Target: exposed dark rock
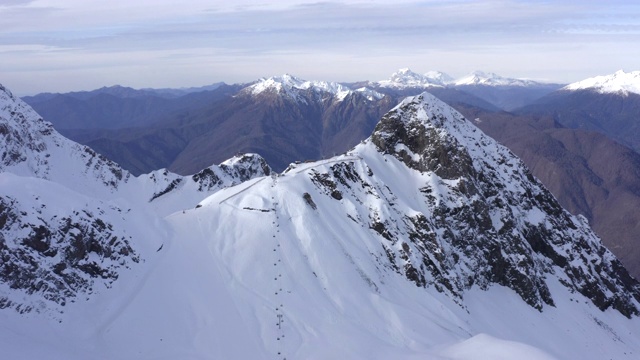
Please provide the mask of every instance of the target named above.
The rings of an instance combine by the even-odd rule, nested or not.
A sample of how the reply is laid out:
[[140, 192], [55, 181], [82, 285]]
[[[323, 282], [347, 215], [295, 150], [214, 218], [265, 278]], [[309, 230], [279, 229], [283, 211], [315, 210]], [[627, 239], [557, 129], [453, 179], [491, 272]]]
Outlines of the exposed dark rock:
[[309, 193], [305, 192], [303, 195], [303, 198], [305, 201], [312, 209], [317, 210], [317, 206]]
[[329, 174], [325, 173], [319, 173], [315, 170], [311, 179], [315, 185], [322, 189], [327, 194], [337, 200], [342, 200], [342, 193], [337, 189], [336, 182], [332, 180]]
[[[41, 214], [35, 224], [28, 221], [24, 213], [18, 210], [20, 202], [6, 197], [0, 197], [0, 281], [7, 284], [12, 288], [29, 294], [40, 293], [44, 299], [62, 306], [83, 293], [91, 293], [96, 278], [100, 278], [102, 283], [108, 287], [118, 278], [118, 269], [139, 262], [140, 258], [130, 245], [128, 239], [116, 233], [110, 223], [92, 215], [87, 211], [76, 211], [66, 217], [55, 217], [45, 220]], [[0, 307], [11, 307], [20, 312], [28, 312], [34, 310], [33, 306], [13, 302], [0, 295]], [[15, 234], [24, 234], [16, 239]], [[8, 246], [8, 241], [14, 245]]]
[[[640, 237], [640, 214], [637, 210], [640, 206], [640, 154], [598, 133], [581, 129], [570, 129], [562, 126], [550, 116], [536, 116], [486, 112], [470, 108], [460, 108], [468, 118], [479, 119], [474, 123], [486, 133], [508, 147], [524, 161], [531, 171], [554, 195], [561, 206], [576, 215], [580, 214], [585, 216], [596, 233], [600, 236], [607, 247], [619, 258], [634, 277], [640, 278], [640, 247], [637, 242]], [[558, 214], [563, 211], [558, 207], [552, 211]], [[574, 226], [572, 222], [568, 222], [567, 226]], [[546, 201], [545, 206], [552, 205]]]
[[176, 189], [183, 179], [182, 178], [178, 178], [174, 180], [173, 180], [165, 189], [157, 193], [154, 193], [150, 200], [148, 201], [150, 202], [160, 197], [161, 196], [166, 194]]
[[354, 166], [345, 162], [333, 165], [328, 173], [311, 170], [311, 180], [327, 194], [337, 190], [342, 193], [341, 201], [362, 204], [376, 204], [378, 199], [385, 199], [385, 210], [370, 208], [370, 227], [373, 233], [380, 237], [390, 266], [418, 286], [430, 286], [461, 299], [465, 290], [473, 286], [485, 289], [496, 283], [511, 288], [527, 303], [538, 310], [556, 304], [545, 279], [550, 274], [557, 274], [565, 286], [586, 296], [601, 309], [613, 308], [628, 317], [637, 315], [640, 301], [640, 287], [591, 231], [583, 219], [573, 217], [560, 206], [555, 198], [539, 183], [513, 154], [479, 132], [459, 114], [451, 112], [426, 94], [406, 101], [383, 118], [371, 138], [373, 144], [383, 155], [392, 156], [432, 180], [419, 188], [426, 208], [416, 215], [414, 210], [409, 213], [397, 204], [392, 191], [363, 168], [353, 173]]

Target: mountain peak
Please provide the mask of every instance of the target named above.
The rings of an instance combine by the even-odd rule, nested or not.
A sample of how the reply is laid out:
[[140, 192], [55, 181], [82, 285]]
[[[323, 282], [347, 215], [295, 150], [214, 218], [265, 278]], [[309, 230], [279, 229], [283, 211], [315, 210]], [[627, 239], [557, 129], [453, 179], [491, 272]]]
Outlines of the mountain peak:
[[[478, 253], [493, 253], [489, 249], [496, 245], [503, 248], [487, 264], [488, 268], [472, 270], [475, 274], [487, 271], [485, 280], [512, 288], [529, 304], [538, 309], [555, 303], [545, 276], [555, 272], [563, 285], [588, 297], [602, 310], [612, 307], [628, 317], [639, 313], [640, 289], [615, 257], [604, 247], [583, 218], [572, 216], [561, 207], [550, 193], [533, 177], [520, 160], [507, 149], [483, 133], [452, 108], [428, 93], [406, 99], [382, 118], [370, 139], [379, 153], [392, 156], [410, 168], [426, 175], [433, 174], [439, 178], [436, 189], [420, 189], [427, 194], [434, 194], [432, 214], [439, 214], [438, 206], [454, 209], [449, 219], [431, 228], [449, 227], [458, 220], [461, 228], [475, 229], [465, 235], [450, 235], [454, 239], [475, 248]], [[589, 254], [602, 254], [597, 261], [575, 254], [582, 253], [581, 247], [590, 247]], [[608, 284], [617, 284], [618, 288], [613, 293]], [[461, 215], [460, 210], [467, 207], [468, 215]], [[511, 262], [521, 256], [530, 260]], [[459, 291], [464, 291], [466, 285], [458, 283]], [[461, 268], [459, 274], [463, 279], [465, 270]], [[475, 265], [485, 260], [471, 260]]]
[[571, 91], [580, 90], [592, 90], [601, 93], [617, 93], [625, 95], [628, 95], [629, 93], [640, 94], [640, 71], [626, 72], [622, 70], [618, 70], [614, 74], [593, 77], [567, 85], [561, 90], [567, 90]]
[[379, 81], [378, 84], [382, 87], [401, 88], [406, 88], [415, 87], [419, 88], [438, 87], [442, 87], [446, 85], [446, 79], [451, 78], [447, 75], [439, 72], [429, 72], [424, 75], [412, 71], [408, 68], [402, 68], [395, 72], [394, 72], [388, 80]]
[[[454, 149], [450, 147], [451, 143], [446, 144], [441, 153], [427, 145], [437, 138], [452, 137], [460, 144], [465, 144], [469, 138], [473, 144], [477, 143], [479, 130], [465, 119], [460, 113], [430, 93], [425, 92], [419, 95], [406, 98], [386, 115], [381, 120], [373, 132], [372, 139], [380, 151], [396, 154], [410, 167], [423, 171], [435, 171], [439, 176], [450, 178], [461, 176], [459, 170], [470, 167], [472, 162], [467, 154], [456, 160]], [[460, 161], [459, 165], [465, 164], [465, 166], [452, 166], [454, 161]], [[474, 150], [475, 146], [470, 146], [470, 150]]]
[[310, 81], [304, 80], [289, 74], [261, 79], [256, 83], [244, 89], [244, 91], [252, 95], [258, 95], [264, 93], [272, 93], [281, 94], [291, 99], [305, 102], [300, 92], [309, 91], [316, 94], [324, 94], [328, 93], [334, 96], [338, 101], [342, 101], [349, 95], [356, 93], [360, 93], [366, 98], [371, 101], [380, 99], [382, 95], [376, 92], [373, 92], [366, 88], [362, 88], [355, 91], [346, 86], [336, 82], [322, 81]]
[[288, 74], [286, 74], [279, 76], [275, 76], [267, 78], [263, 78], [259, 79], [256, 83], [248, 87], [248, 88], [252, 94], [256, 95], [266, 91], [273, 91], [278, 92], [285, 91], [289, 91], [296, 88], [300, 88], [305, 81], [292, 75]]
[[440, 71], [429, 71], [425, 73], [423, 75], [429, 79], [433, 80], [433, 82], [439, 84], [446, 85], [454, 81], [454, 78], [445, 73], [444, 73]]
[[503, 77], [492, 72], [486, 72], [477, 70], [455, 81], [453, 85], [460, 86], [470, 85], [501, 86], [523, 86], [521, 87], [539, 85], [539, 83], [531, 80], [509, 78]]

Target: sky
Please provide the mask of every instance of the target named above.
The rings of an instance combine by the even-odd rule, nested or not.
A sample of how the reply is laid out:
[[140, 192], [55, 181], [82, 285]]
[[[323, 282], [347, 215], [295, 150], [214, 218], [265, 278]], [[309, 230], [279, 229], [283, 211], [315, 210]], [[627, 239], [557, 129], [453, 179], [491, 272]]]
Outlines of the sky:
[[350, 81], [387, 79], [396, 70], [407, 67], [420, 74], [435, 69], [455, 77], [461, 77], [475, 70], [494, 72], [503, 76], [566, 83], [615, 72], [640, 70], [640, 2], [613, 0], [522, 1], [510, 0], [467, 1], [353, 0], [319, 1], [297, 0], [236, 0], [232, 1], [202, 0], [0, 0], [0, 82], [18, 95], [86, 90], [117, 84], [137, 88], [189, 87], [206, 85], [218, 82], [243, 83], [266, 77], [288, 73], [307, 80]]

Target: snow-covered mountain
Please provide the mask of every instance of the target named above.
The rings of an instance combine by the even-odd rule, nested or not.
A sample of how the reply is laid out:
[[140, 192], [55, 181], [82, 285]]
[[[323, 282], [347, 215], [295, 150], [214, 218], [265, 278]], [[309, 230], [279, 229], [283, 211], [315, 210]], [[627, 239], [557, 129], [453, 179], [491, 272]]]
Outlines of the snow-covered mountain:
[[494, 111], [503, 110], [512, 110], [524, 106], [555, 90], [559, 89], [562, 85], [541, 83], [529, 80], [506, 78], [495, 74], [477, 71], [458, 79], [454, 79], [448, 75], [438, 71], [430, 71], [424, 74], [416, 73], [405, 67], [392, 74], [389, 79], [375, 82], [366, 82], [367, 85], [385, 94], [402, 97], [416, 95], [423, 91], [429, 92], [450, 104], [455, 105], [460, 104]]
[[[2, 201], [0, 249], [3, 259], [22, 252], [27, 256], [1, 268], [0, 346], [10, 358], [119, 359], [184, 358], [212, 359], [327, 358], [419, 359], [529, 358], [634, 359], [638, 353], [640, 288], [610, 252], [604, 248], [583, 219], [565, 212], [513, 154], [486, 136], [446, 104], [426, 93], [408, 98], [383, 117], [370, 137], [343, 155], [316, 162], [293, 164], [282, 174], [273, 173], [255, 156], [245, 156], [186, 178], [162, 171], [135, 178], [125, 173], [115, 187], [98, 176], [82, 178], [85, 187], [109, 191], [78, 192], [67, 177], [45, 179], [34, 171], [13, 173], [20, 166], [8, 164], [0, 175]], [[2, 113], [2, 130], [23, 121], [21, 138], [48, 145], [51, 133], [39, 131], [38, 118], [8, 93], [0, 106], [17, 110]], [[70, 159], [66, 169], [75, 174], [85, 174], [85, 163]], [[16, 131], [0, 131], [3, 141], [10, 144]], [[40, 151], [41, 157], [48, 159], [68, 153]], [[31, 227], [34, 231], [23, 239], [15, 235]], [[23, 269], [34, 273], [22, 279]]]
[[470, 74], [449, 83], [454, 86], [468, 86], [473, 85], [496, 86], [508, 86], [510, 87], [515, 86], [526, 87], [543, 85], [541, 83], [531, 80], [510, 78], [506, 78], [490, 72], [475, 71]]
[[600, 93], [610, 93], [628, 95], [629, 93], [640, 94], [640, 71], [627, 72], [620, 70], [612, 74], [603, 76], [598, 76], [573, 83], [566, 86], [561, 89], [566, 91], [587, 90], [591, 90]]
[[0, 85], [0, 142], [3, 150], [0, 166], [0, 256], [3, 261], [0, 265], [0, 308], [11, 307], [21, 312], [48, 311], [61, 312], [65, 306], [83, 294], [88, 295], [112, 284], [120, 275], [120, 271], [135, 266], [145, 259], [140, 255], [153, 246], [160, 246], [162, 237], [157, 226], [146, 227], [139, 224], [153, 224], [153, 219], [195, 205], [205, 196], [226, 186], [231, 186], [258, 176], [268, 175], [271, 171], [262, 158], [256, 155], [241, 155], [217, 166], [211, 166], [190, 177], [181, 176], [162, 170], [146, 175], [135, 177], [87, 147], [73, 142], [63, 137], [27, 105]]
[[449, 75], [436, 71], [430, 71], [424, 74], [415, 73], [408, 68], [403, 68], [392, 74], [389, 79], [376, 82], [375, 85], [386, 88], [394, 88], [398, 89], [413, 88], [419, 88], [442, 87], [446, 86], [452, 79]]
[[602, 133], [640, 153], [640, 123], [637, 116], [640, 112], [640, 71], [625, 72], [621, 70], [607, 76], [598, 76], [573, 83], [559, 89], [518, 110], [521, 113], [525, 113], [552, 116], [561, 124], [566, 127], [583, 129]]
[[383, 80], [373, 84], [383, 87], [400, 89], [409, 88], [416, 88], [469, 86], [475, 85], [492, 86], [516, 86], [523, 87], [538, 86], [542, 84], [531, 80], [506, 78], [490, 72], [475, 71], [463, 77], [456, 79], [444, 73], [437, 71], [430, 71], [424, 74], [420, 74], [412, 71], [408, 68], [403, 68], [392, 74], [388, 80]]
[[[272, 93], [284, 95], [291, 99], [306, 101], [300, 91], [308, 91], [321, 96], [329, 94], [334, 97], [336, 101], [343, 101], [347, 96], [355, 94], [353, 90], [344, 85], [335, 82], [319, 81], [307, 81], [288, 74], [280, 76], [276, 76], [268, 78], [262, 78], [255, 83], [242, 90], [242, 92], [254, 95], [265, 93]], [[373, 101], [381, 99], [384, 95], [367, 88], [360, 88], [355, 91], [365, 95], [369, 101]]]

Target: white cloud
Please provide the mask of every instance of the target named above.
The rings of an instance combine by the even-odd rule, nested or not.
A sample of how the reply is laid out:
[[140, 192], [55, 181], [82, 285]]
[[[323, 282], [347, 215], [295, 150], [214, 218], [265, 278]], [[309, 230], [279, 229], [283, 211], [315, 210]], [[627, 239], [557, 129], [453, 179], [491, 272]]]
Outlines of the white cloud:
[[[71, 74], [74, 69], [82, 69], [87, 89], [89, 79], [111, 78], [126, 85], [141, 87], [150, 86], [148, 73], [167, 79], [157, 86], [188, 86], [199, 80], [237, 82], [287, 72], [308, 78], [340, 80], [382, 79], [396, 68], [407, 66], [424, 70], [439, 69], [457, 75], [478, 68], [511, 76], [555, 78], [559, 81], [572, 81], [636, 64], [640, 8], [627, 3], [570, 1], [545, 2], [506, 0], [484, 1], [346, 1], [327, 2], [307, 1], [190, 1], [178, 4], [174, 0], [132, 1], [37, 0], [33, 1], [13, 1], [13, 6], [0, 7], [0, 18], [9, 19], [0, 31], [0, 46], [3, 83], [7, 77], [18, 83], [6, 85], [21, 88], [21, 83], [36, 84], [37, 80], [20, 80], [28, 65], [38, 69], [38, 76], [48, 75], [48, 86], [71, 86], [69, 82], [56, 84], [59, 73]], [[36, 92], [42, 90], [24, 86], [22, 92]], [[603, 48], [608, 52], [608, 61], [598, 54]], [[584, 61], [590, 58], [598, 58], [598, 62]], [[79, 80], [74, 86], [82, 86]]]

